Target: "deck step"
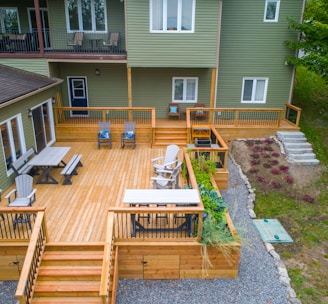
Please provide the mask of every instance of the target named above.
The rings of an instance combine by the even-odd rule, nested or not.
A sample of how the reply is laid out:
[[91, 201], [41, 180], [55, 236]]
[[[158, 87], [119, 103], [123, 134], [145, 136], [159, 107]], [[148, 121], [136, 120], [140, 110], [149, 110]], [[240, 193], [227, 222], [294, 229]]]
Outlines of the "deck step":
[[155, 133], [153, 146], [156, 147], [161, 147], [166, 146], [172, 144], [176, 144], [180, 146], [186, 146], [187, 142], [187, 131], [186, 127], [174, 127], [174, 122], [173, 122], [171, 127], [165, 127], [156, 128]]
[[46, 297], [67, 297], [91, 296], [95, 297], [99, 296], [100, 286], [100, 282], [90, 281], [87, 282], [83, 281], [73, 281], [71, 280], [67, 281], [63, 280], [61, 281], [37, 281], [35, 285], [34, 294], [35, 297], [45, 296]]
[[102, 270], [101, 266], [74, 266], [76, 267], [68, 266], [41, 266], [38, 275], [38, 280], [44, 281], [47, 280], [53, 280], [59, 277], [67, 279], [76, 280], [89, 280], [87, 281], [95, 280], [99, 280], [101, 276], [101, 272]]
[[65, 304], [80, 303], [97, 304], [102, 303], [102, 301], [100, 297], [34, 297], [31, 303], [44, 304], [59, 304], [57, 303]]

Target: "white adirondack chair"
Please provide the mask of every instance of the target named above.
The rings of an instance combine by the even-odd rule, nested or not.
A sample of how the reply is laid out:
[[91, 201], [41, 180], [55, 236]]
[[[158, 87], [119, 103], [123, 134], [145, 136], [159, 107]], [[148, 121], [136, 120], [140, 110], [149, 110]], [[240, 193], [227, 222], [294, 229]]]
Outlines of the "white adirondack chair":
[[165, 156], [161, 157], [153, 158], [151, 161], [153, 162], [154, 172], [155, 174], [158, 173], [158, 170], [165, 170], [172, 171], [174, 167], [174, 166], [178, 161], [177, 156], [179, 151], [179, 147], [176, 145], [168, 145], [166, 151]]

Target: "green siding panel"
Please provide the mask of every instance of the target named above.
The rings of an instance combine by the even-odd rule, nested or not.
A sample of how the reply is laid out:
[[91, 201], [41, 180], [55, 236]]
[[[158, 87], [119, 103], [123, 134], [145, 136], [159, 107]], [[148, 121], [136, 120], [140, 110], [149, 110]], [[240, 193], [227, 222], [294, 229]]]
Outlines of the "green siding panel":
[[[62, 87], [63, 106], [69, 106], [68, 88], [67, 81], [67, 77], [87, 77], [88, 96], [89, 106], [109, 107], [120, 106], [128, 106], [127, 87], [127, 72], [125, 64], [113, 64], [99, 63], [95, 64], [91, 63], [87, 64], [75, 63], [50, 63], [50, 70], [59, 72], [51, 76], [57, 77], [64, 80]], [[99, 76], [95, 76], [95, 68], [100, 69], [101, 75]]]
[[[223, 1], [222, 16], [222, 25], [220, 47], [220, 53], [218, 73], [218, 78], [217, 107], [260, 107], [264, 108], [271, 107], [281, 107], [289, 101], [290, 87], [292, 83], [293, 73], [293, 67], [285, 65], [286, 57], [292, 53], [284, 44], [284, 40], [297, 38], [295, 33], [288, 29], [287, 16], [292, 16], [298, 20], [300, 19], [302, 8], [302, 1], [296, 0], [281, 1], [279, 18], [279, 22], [275, 23], [263, 22], [265, 0], [248, 1], [230, 0], [228, 1]], [[241, 104], [241, 99], [242, 81], [243, 77], [265, 77], [269, 78], [267, 98], [266, 104]]]
[[128, 66], [135, 67], [174, 67], [179, 68], [183, 67], [200, 68], [208, 68], [216, 66], [216, 50], [218, 22], [218, 11], [219, 9], [217, 0], [196, 0], [195, 33], [150, 33], [149, 22], [150, 22], [149, 11], [149, 0], [130, 0], [126, 1], [127, 15], [128, 56]]
[[[167, 118], [167, 109], [168, 103], [172, 102], [172, 77], [198, 77], [198, 102], [203, 102], [208, 108], [210, 104], [211, 69], [180, 69], [158, 68], [132, 68], [133, 81], [132, 82], [133, 106], [140, 107], [144, 106], [149, 107], [156, 107], [156, 114], [157, 118]], [[181, 112], [187, 107], [193, 107], [194, 103], [181, 103], [180, 106]]]
[[32, 72], [46, 76], [49, 76], [48, 67], [48, 63], [47, 65], [46, 59], [37, 59], [27, 58], [23, 59], [11, 58], [0, 58], [0, 64], [1, 64], [28, 71]]

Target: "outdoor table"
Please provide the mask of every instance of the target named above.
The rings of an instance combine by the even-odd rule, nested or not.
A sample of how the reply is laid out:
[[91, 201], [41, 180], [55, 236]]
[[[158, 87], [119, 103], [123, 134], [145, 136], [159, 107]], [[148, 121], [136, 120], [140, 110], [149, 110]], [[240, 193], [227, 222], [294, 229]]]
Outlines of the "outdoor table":
[[[200, 203], [200, 197], [199, 193], [197, 189], [127, 189], [124, 196], [123, 200], [123, 204], [129, 204], [131, 207], [154, 204], [159, 205], [164, 205], [187, 206], [198, 206]], [[188, 231], [189, 235], [193, 234], [192, 233], [192, 227], [191, 222], [192, 218], [191, 214], [186, 216], [186, 221], [184, 222], [176, 228], [171, 228], [169, 229], [161, 227], [162, 228], [145, 228], [136, 218], [136, 214], [131, 214], [132, 231], [131, 236], [135, 237], [137, 231], [152, 231], [156, 230], [167, 231], [181, 231], [184, 229]]]
[[41, 151], [28, 162], [29, 165], [37, 167], [41, 169], [41, 173], [39, 179], [37, 180], [37, 184], [58, 184], [57, 180], [53, 177], [50, 173], [51, 168], [56, 167], [62, 167], [67, 164], [63, 161], [64, 156], [67, 154], [71, 147], [47, 147]]

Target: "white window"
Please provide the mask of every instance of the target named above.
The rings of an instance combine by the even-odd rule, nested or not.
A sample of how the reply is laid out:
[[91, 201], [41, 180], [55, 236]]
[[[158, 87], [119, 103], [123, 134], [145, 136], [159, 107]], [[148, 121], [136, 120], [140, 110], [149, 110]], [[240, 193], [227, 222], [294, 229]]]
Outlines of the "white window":
[[268, 83], [268, 79], [266, 78], [243, 78], [242, 94], [241, 99], [241, 103], [265, 103], [266, 101], [267, 89]]
[[150, 32], [165, 32], [169, 33], [184, 32], [194, 32], [195, 0], [150, 0]]
[[264, 17], [264, 22], [278, 22], [279, 13], [280, 1], [281, 0], [266, 0], [265, 6]]
[[106, 0], [65, 0], [66, 8], [66, 16], [67, 28], [68, 32], [80, 31], [107, 32]]
[[20, 114], [6, 121], [5, 121], [0, 124], [1, 134], [1, 142], [5, 157], [6, 168], [9, 175], [12, 171], [11, 167], [10, 169], [10, 164], [23, 154], [26, 151], [25, 146], [24, 135], [22, 121]]
[[19, 33], [20, 31], [20, 26], [19, 22], [18, 9], [16, 8], [12, 8], [0, 7], [0, 18], [1, 28], [2, 32], [11, 33]]
[[172, 93], [172, 100], [175, 102], [185, 102], [189, 103], [193, 102], [197, 102], [198, 80], [198, 78], [184, 77], [186, 78], [173, 78]]

